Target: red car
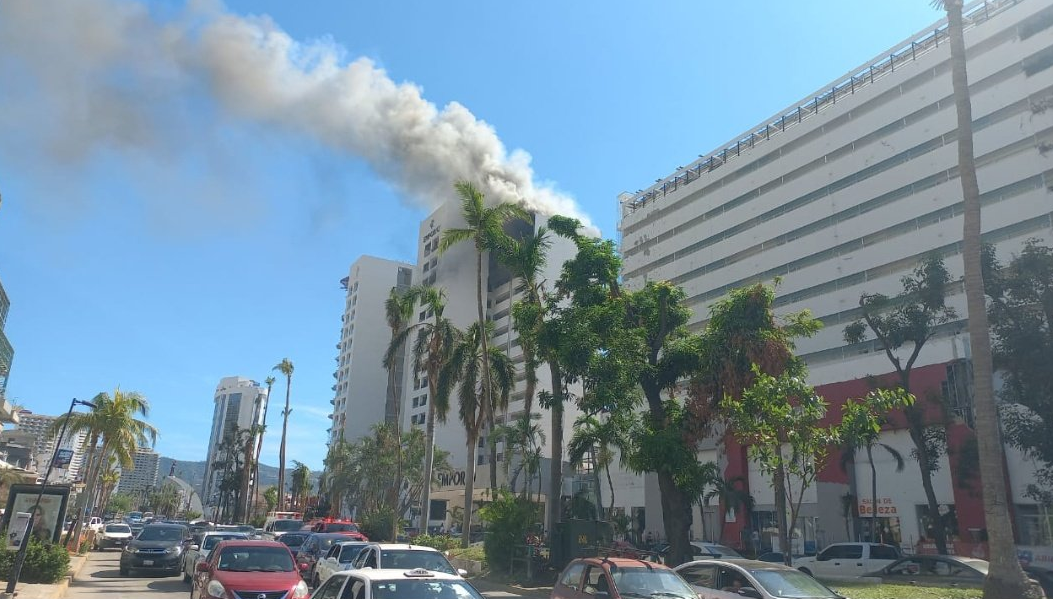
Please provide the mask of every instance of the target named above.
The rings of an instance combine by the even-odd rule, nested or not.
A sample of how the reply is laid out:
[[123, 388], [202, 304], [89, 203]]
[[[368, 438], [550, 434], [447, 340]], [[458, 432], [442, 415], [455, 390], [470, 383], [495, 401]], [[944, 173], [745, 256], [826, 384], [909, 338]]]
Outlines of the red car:
[[304, 530], [308, 530], [315, 533], [340, 533], [346, 535], [350, 540], [361, 541], [369, 541], [368, 537], [362, 534], [357, 524], [351, 520], [326, 518], [312, 521], [304, 526]]
[[571, 561], [560, 575], [550, 595], [550, 599], [629, 599], [640, 598], [698, 599], [697, 595], [677, 573], [664, 565], [636, 559], [617, 557], [596, 557], [592, 558], [579, 558]]
[[212, 551], [207, 561], [198, 562], [191, 592], [191, 599], [231, 599], [242, 597], [257, 599], [307, 599], [310, 591], [298, 571], [292, 555], [287, 546], [275, 541], [232, 540], [220, 542]]

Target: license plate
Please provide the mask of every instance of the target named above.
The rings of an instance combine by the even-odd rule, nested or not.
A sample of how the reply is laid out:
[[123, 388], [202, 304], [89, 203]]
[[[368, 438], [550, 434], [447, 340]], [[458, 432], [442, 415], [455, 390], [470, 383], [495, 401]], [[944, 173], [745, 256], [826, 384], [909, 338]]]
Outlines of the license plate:
[[152, 566], [154, 563], [154, 561], [152, 560], [143, 560], [143, 565], [146, 566]]

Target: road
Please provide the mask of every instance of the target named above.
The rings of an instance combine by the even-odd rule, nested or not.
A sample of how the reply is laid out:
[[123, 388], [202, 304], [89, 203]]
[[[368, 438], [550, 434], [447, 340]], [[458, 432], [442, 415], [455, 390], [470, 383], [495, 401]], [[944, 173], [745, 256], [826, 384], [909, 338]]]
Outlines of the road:
[[169, 598], [179, 595], [188, 596], [190, 587], [182, 582], [182, 576], [164, 577], [137, 574], [133, 577], [120, 577], [118, 569], [120, 550], [108, 550], [100, 552], [91, 552], [87, 561], [65, 595], [65, 599], [107, 599], [113, 597], [124, 599], [154, 599]]

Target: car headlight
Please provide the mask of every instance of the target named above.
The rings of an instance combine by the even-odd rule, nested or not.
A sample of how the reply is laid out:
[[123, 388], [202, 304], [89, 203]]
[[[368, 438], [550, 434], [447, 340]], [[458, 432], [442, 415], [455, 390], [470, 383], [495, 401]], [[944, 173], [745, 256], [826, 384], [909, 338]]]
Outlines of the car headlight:
[[206, 590], [207, 594], [213, 597], [222, 598], [226, 596], [224, 587], [219, 581], [213, 580], [208, 583]]
[[309, 591], [308, 587], [305, 582], [301, 579], [293, 588], [291, 594], [290, 599], [306, 599], [309, 595]]
[[180, 546], [176, 546], [168, 548], [165, 551], [166, 554], [178, 554], [182, 551], [182, 547]]

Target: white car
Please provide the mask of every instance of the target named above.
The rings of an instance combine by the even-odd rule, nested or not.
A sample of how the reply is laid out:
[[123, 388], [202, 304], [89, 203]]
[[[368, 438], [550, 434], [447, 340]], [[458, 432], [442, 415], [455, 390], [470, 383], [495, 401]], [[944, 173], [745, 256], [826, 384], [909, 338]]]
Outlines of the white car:
[[122, 548], [132, 539], [132, 531], [129, 525], [121, 523], [110, 523], [100, 527], [95, 536], [94, 544], [96, 549], [103, 550], [113, 547]]
[[842, 596], [801, 571], [780, 564], [742, 559], [706, 559], [688, 562], [673, 569], [688, 583], [701, 599], [740, 599], [745, 596], [760, 599], [777, 599], [788, 597], [799, 599], [841, 599]]
[[353, 569], [352, 563], [362, 549], [370, 543], [361, 541], [335, 542], [329, 549], [324, 558], [318, 560], [315, 566], [314, 578], [311, 585], [317, 587], [328, 579], [335, 572]]
[[374, 569], [341, 571], [334, 574], [311, 595], [311, 599], [396, 599], [410, 597], [421, 599], [485, 599], [472, 585], [459, 576], [424, 569], [406, 570], [394, 570]]
[[454, 568], [443, 553], [430, 547], [407, 544], [383, 543], [370, 543], [360, 551], [352, 563], [354, 569], [373, 569], [404, 570], [423, 569], [462, 577], [468, 574], [465, 570], [459, 570]]
[[221, 540], [249, 540], [247, 533], [228, 531], [220, 531], [218, 532], [202, 532], [200, 539], [196, 538], [184, 553], [182, 564], [183, 579], [184, 583], [190, 583], [196, 572], [196, 564], [201, 561], [207, 560], [211, 551]]
[[895, 546], [865, 542], [832, 543], [815, 556], [794, 559], [794, 567], [807, 574], [821, 579], [838, 580], [858, 578], [883, 568], [902, 557], [900, 550]]

